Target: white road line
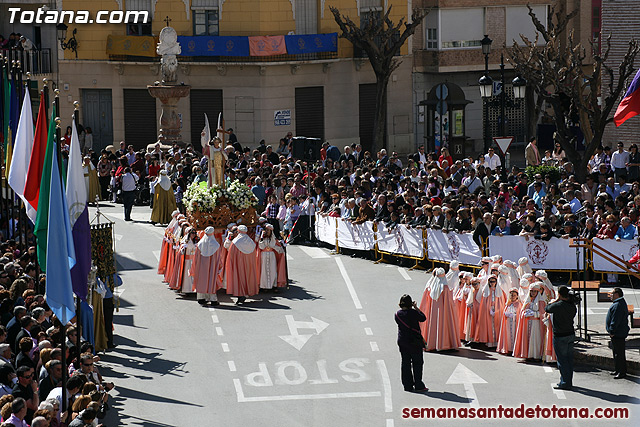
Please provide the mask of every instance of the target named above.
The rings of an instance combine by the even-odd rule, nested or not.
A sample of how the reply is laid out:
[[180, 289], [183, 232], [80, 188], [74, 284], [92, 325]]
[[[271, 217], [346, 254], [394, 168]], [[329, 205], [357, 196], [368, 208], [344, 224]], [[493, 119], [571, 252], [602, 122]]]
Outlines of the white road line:
[[288, 253], [287, 254], [287, 261], [291, 261], [295, 259]]
[[160, 252], [162, 251], [152, 251], [153, 254], [156, 258], [158, 262], [160, 258]]
[[221, 327], [216, 327], [215, 330], [216, 330], [216, 334], [220, 336], [223, 336], [224, 335], [223, 331]]
[[377, 342], [372, 342], [374, 341], [370, 342], [371, 351], [375, 352], [379, 351], [379, 348]]
[[214, 324], [219, 323], [219, 319], [217, 315], [215, 314], [214, 313], [211, 317]]
[[394, 420], [392, 419], [387, 419], [386, 422], [386, 427], [394, 427]]
[[354, 288], [352, 283], [342, 262], [341, 258], [337, 257], [333, 259], [335, 259], [341, 274], [346, 284], [356, 309], [362, 309], [362, 306]]
[[551, 386], [554, 393], [557, 397], [557, 398], [561, 400], [565, 400], [566, 398], [566, 396], [563, 390], [559, 389], [554, 389], [553, 387], [557, 385], [555, 383], [551, 383]]
[[385, 412], [392, 412], [392, 392], [390, 379], [388, 371], [385, 364], [384, 360], [377, 360], [377, 364], [380, 371], [381, 376], [383, 384], [384, 397], [385, 407]]
[[239, 379], [233, 379], [238, 403], [271, 401], [294, 400], [307, 400], [330, 399], [358, 398], [373, 397], [380, 397], [381, 395], [380, 391], [372, 392], [361, 392], [339, 393], [312, 394], [294, 395], [267, 396], [249, 397], [245, 397], [243, 392], [241, 383]]
[[397, 267], [398, 270], [405, 280], [410, 281], [408, 280], [412, 280], [412, 279], [405, 270], [401, 267]]
[[367, 327], [368, 328], [364, 328], [365, 334], [368, 335], [373, 335], [372, 329]]
[[214, 311], [215, 313], [215, 308], [211, 307], [208, 307], [208, 310], [213, 313]]
[[330, 255], [329, 255], [320, 248], [316, 247], [297, 246], [310, 257], [313, 258], [330, 258]]
[[365, 314], [360, 314], [359, 317], [361, 322], [367, 322], [367, 318]]
[[548, 366], [544, 366], [543, 368], [546, 373], [550, 373], [554, 371], [553, 370], [552, 368]]
[[231, 372], [236, 372], [236, 366], [234, 362], [235, 361], [228, 361], [228, 365]]
[[223, 352], [229, 352], [230, 350], [228, 343], [221, 343], [221, 345]]

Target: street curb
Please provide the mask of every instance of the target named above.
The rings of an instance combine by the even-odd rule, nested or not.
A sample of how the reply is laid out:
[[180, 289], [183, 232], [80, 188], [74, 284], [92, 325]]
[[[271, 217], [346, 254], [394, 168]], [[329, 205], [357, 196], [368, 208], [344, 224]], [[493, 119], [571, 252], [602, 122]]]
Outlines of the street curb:
[[[577, 363], [613, 371], [615, 368], [613, 356], [603, 356], [587, 352], [589, 351], [574, 350], [574, 362]], [[627, 369], [628, 373], [636, 374], [640, 374], [640, 362], [627, 360]]]

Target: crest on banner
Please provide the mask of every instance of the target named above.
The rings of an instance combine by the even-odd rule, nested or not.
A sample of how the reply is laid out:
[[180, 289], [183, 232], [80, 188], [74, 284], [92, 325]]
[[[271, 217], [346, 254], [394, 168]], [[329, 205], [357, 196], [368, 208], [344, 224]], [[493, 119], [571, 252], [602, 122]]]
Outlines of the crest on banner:
[[448, 233], [446, 234], [448, 241], [448, 249], [451, 256], [453, 260], [458, 260], [460, 250], [460, 246], [456, 235], [452, 233]]
[[544, 263], [548, 255], [549, 251], [548, 247], [544, 241], [536, 240], [531, 240], [527, 245], [527, 252], [528, 256], [532, 263], [540, 265]]

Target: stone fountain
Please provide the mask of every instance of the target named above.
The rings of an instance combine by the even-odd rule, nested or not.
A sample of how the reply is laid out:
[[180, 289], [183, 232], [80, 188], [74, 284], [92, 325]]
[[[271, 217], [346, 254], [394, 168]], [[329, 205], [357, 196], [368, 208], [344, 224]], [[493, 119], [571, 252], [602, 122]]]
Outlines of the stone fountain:
[[177, 40], [177, 35], [176, 30], [169, 26], [167, 21], [167, 26], [162, 29], [159, 35], [159, 42], [157, 45], [157, 53], [162, 56], [161, 61], [161, 67], [162, 81], [146, 87], [152, 97], [160, 99], [161, 103], [160, 128], [158, 138], [158, 142], [165, 145], [171, 145], [176, 144], [183, 145], [181, 133], [181, 123], [177, 111], [177, 104], [180, 98], [189, 96], [191, 86], [177, 83], [177, 75], [178, 63], [176, 55], [181, 54], [181, 47]]

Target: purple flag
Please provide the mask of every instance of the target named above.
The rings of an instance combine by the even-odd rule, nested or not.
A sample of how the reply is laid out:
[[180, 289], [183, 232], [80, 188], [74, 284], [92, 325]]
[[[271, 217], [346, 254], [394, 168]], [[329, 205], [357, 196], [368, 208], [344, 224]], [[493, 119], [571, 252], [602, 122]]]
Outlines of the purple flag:
[[88, 293], [88, 276], [91, 266], [91, 253], [90, 230], [88, 209], [86, 206], [82, 213], [77, 219], [72, 228], [72, 233], [76, 258], [76, 264], [71, 270], [71, 275], [73, 290], [76, 296], [81, 300], [85, 301]]

